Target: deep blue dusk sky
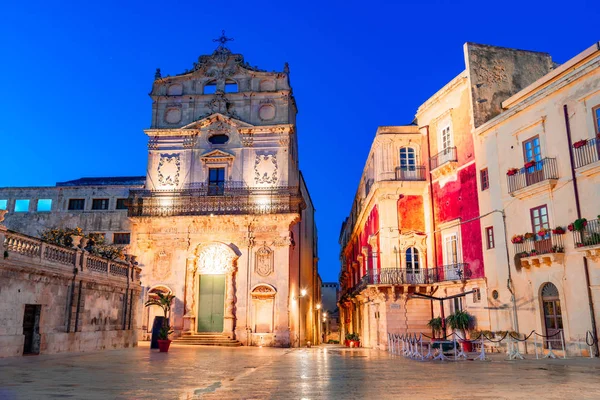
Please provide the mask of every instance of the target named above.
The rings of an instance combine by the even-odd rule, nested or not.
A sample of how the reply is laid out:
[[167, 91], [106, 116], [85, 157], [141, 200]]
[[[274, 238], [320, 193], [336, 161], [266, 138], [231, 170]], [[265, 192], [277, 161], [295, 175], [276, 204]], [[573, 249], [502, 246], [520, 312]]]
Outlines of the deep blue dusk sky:
[[291, 79], [299, 110], [298, 127], [301, 166], [317, 210], [321, 275], [324, 281], [337, 281], [339, 248], [337, 242], [341, 222], [348, 214], [370, 144], [378, 126], [410, 123], [418, 106], [464, 69], [462, 46], [467, 41], [548, 52], [561, 64], [599, 40], [600, 9], [595, 1], [543, 2], [438, 2], [226, 1], [147, 1], [133, 2], [120, 1], [74, 2], [51, 1], [5, 2], [0, 10], [0, 74], [3, 78], [0, 100], [2, 156], [0, 160], [0, 186], [39, 186], [86, 176], [144, 175], [146, 166], [146, 135], [141, 131], [150, 125], [151, 107], [149, 93], [156, 68], [160, 67], [164, 75], [180, 73], [189, 68], [200, 54], [210, 54], [222, 29], [236, 40], [228, 45], [234, 53], [242, 53], [250, 64], [269, 70], [281, 70], [285, 61], [290, 63]]

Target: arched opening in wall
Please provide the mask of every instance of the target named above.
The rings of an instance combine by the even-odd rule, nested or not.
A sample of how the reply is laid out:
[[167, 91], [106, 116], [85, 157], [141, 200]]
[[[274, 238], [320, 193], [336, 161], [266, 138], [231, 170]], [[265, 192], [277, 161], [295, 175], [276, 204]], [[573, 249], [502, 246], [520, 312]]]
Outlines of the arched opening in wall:
[[420, 267], [419, 252], [415, 247], [408, 247], [405, 254], [406, 268], [406, 275], [408, 283], [415, 284], [419, 283], [423, 283], [422, 272]]
[[[145, 308], [147, 309], [146, 329], [147, 333], [151, 333], [155, 318], [156, 317], [164, 317], [164, 312], [160, 307], [156, 306], [150, 306]], [[159, 298], [159, 293], [163, 295], [172, 294], [172, 291], [168, 286], [158, 285], [153, 287], [148, 291], [146, 301]], [[174, 305], [172, 303], [172, 308]]]
[[554, 284], [547, 282], [541, 287], [541, 294], [543, 314], [545, 333], [547, 337], [544, 344], [544, 348], [548, 348], [550, 343], [552, 344], [552, 348], [557, 349], [561, 344], [561, 333], [563, 330], [563, 324], [562, 313], [558, 289]]
[[203, 94], [207, 95], [208, 94], [212, 94], [216, 93], [216, 87], [217, 89], [216, 82], [217, 81], [210, 81], [204, 85], [203, 92]]
[[225, 93], [234, 93], [238, 92], [238, 84], [234, 81], [226, 81], [225, 84]]
[[274, 325], [274, 301], [276, 293], [275, 288], [267, 284], [259, 284], [253, 288], [251, 292], [252, 302], [252, 327], [254, 333], [272, 333]]

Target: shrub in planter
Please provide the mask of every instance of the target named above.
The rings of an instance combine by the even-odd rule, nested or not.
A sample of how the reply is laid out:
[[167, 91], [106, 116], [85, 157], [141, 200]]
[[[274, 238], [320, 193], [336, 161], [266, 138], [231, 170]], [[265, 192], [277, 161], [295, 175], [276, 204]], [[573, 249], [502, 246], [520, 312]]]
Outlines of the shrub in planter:
[[523, 235], [525, 240], [529, 240], [535, 238], [535, 234], [530, 232], [528, 232]]
[[573, 143], [573, 148], [579, 148], [585, 146], [587, 144], [587, 140], [585, 139], [584, 139]]
[[587, 225], [587, 219], [585, 218], [581, 218], [576, 220], [575, 220], [572, 225], [573, 225], [573, 230], [578, 231], [583, 231], [584, 229]]
[[[455, 332], [458, 331], [460, 336], [466, 340], [466, 333], [474, 327], [474, 317], [466, 311], [459, 310], [447, 317], [446, 320], [447, 325], [451, 327]], [[465, 340], [460, 340], [464, 351], [472, 351], [472, 343]]]
[[442, 330], [442, 318], [440, 317], [435, 317], [437, 318], [433, 318], [426, 324], [430, 327], [431, 327], [434, 333], [434, 339], [436, 338], [438, 333], [439, 334]]
[[538, 236], [539, 236], [543, 238], [544, 237], [550, 232], [550, 230], [545, 228], [542, 228], [537, 232]]
[[523, 235], [514, 235], [511, 240], [512, 243], [515, 244], [519, 243], [523, 243], [524, 239]]
[[507, 175], [510, 176], [512, 176], [518, 173], [518, 169], [516, 168], [511, 168], [507, 171]]
[[158, 336], [158, 340], [159, 352], [168, 352], [170, 345], [172, 341], [169, 339], [169, 335], [173, 333], [174, 332], [170, 326], [166, 325], [164, 325], [161, 329]]
[[554, 245], [552, 248], [552, 252], [555, 253], [564, 253], [564, 247], [562, 246]]
[[561, 226], [556, 226], [552, 231], [553, 234], [562, 234], [566, 233], [565, 228]]

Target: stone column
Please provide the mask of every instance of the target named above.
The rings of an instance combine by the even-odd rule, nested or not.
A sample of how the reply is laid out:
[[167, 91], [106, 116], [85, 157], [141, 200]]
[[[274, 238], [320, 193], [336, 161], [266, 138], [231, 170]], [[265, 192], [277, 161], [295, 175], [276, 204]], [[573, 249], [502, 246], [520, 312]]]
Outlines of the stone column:
[[226, 274], [226, 290], [225, 309], [223, 330], [223, 334], [227, 336], [232, 339], [234, 338], [234, 328], [235, 322], [234, 307], [235, 301], [234, 290], [234, 279], [235, 269], [230, 272]]
[[195, 257], [188, 257], [186, 260], [186, 270], [184, 316], [184, 332], [189, 333], [194, 333], [197, 329], [195, 321], [196, 320], [195, 309], [195, 294], [198, 289], [195, 284], [196, 280], [196, 268]]

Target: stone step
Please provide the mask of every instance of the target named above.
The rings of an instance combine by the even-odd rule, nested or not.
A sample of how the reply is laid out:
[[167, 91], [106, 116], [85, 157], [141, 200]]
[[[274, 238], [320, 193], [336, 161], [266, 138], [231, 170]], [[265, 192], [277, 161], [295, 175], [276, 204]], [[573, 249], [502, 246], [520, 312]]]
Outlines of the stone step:
[[242, 343], [236, 340], [232, 340], [222, 341], [214, 342], [216, 341], [209, 342], [202, 340], [181, 340], [177, 339], [172, 341], [175, 344], [187, 345], [206, 346], [214, 346], [235, 347], [242, 346]]

